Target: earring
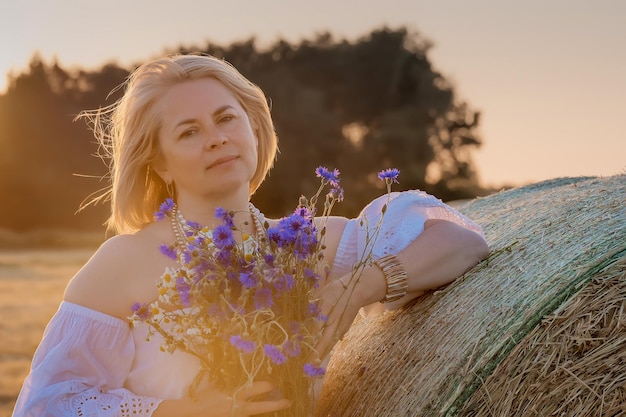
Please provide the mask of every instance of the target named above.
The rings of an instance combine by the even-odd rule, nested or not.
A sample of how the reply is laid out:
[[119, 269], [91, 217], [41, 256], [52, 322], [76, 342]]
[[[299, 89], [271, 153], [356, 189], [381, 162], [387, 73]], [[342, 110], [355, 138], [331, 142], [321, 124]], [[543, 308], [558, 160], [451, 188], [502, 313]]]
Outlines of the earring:
[[150, 177], [150, 167], [148, 164], [146, 167], [145, 184], [145, 188], [148, 188]]
[[175, 199], [175, 187], [173, 181], [171, 182], [166, 183], [166, 188], [168, 196], [173, 200]]

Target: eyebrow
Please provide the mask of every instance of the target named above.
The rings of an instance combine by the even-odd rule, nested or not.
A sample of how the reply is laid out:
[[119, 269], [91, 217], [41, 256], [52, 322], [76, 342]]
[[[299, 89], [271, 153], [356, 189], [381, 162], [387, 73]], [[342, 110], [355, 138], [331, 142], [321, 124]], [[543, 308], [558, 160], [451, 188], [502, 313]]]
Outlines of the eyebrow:
[[[183, 120], [179, 122], [174, 126], [172, 130], [176, 130], [179, 127], [183, 125], [190, 124], [197, 122], [197, 118], [189, 118]], [[223, 113], [227, 110], [230, 109], [236, 109], [231, 105], [223, 105], [215, 110], [213, 113], [214, 117]]]

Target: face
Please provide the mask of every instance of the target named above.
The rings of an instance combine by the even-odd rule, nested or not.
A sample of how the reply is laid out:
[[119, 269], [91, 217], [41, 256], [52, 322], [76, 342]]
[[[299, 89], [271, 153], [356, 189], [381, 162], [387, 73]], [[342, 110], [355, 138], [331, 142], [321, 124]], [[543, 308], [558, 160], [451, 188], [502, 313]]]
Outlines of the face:
[[231, 91], [218, 81], [212, 77], [175, 84], [160, 99], [156, 107], [160, 117], [161, 127], [158, 133], [161, 155], [160, 161], [156, 164], [155, 169], [166, 183], [174, 182], [178, 198], [228, 198], [228, 194], [239, 193], [248, 195], [249, 183], [257, 167], [257, 140], [247, 114]]

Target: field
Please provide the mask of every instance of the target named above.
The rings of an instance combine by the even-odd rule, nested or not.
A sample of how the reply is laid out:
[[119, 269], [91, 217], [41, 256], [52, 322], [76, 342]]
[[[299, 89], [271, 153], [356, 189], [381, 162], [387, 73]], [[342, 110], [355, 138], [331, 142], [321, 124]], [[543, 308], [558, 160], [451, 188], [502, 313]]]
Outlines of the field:
[[32, 356], [40, 340], [46, 324], [55, 312], [62, 297], [64, 289], [68, 281], [93, 252], [93, 248], [84, 249], [0, 250], [0, 417], [9, 417], [24, 378], [28, 373]]

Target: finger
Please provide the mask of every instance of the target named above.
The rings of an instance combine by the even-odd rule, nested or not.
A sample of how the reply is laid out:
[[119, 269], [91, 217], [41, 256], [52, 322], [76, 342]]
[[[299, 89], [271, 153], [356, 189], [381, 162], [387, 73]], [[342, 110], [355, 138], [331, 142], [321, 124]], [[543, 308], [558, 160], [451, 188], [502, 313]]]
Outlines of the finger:
[[252, 397], [270, 392], [275, 389], [275, 386], [271, 383], [267, 381], [257, 381], [246, 385], [240, 389], [235, 393], [235, 398], [239, 400], [246, 400]]
[[242, 415], [249, 416], [263, 414], [286, 409], [291, 406], [291, 401], [284, 399], [280, 399], [282, 400], [270, 401], [247, 402], [241, 405], [240, 411]]

